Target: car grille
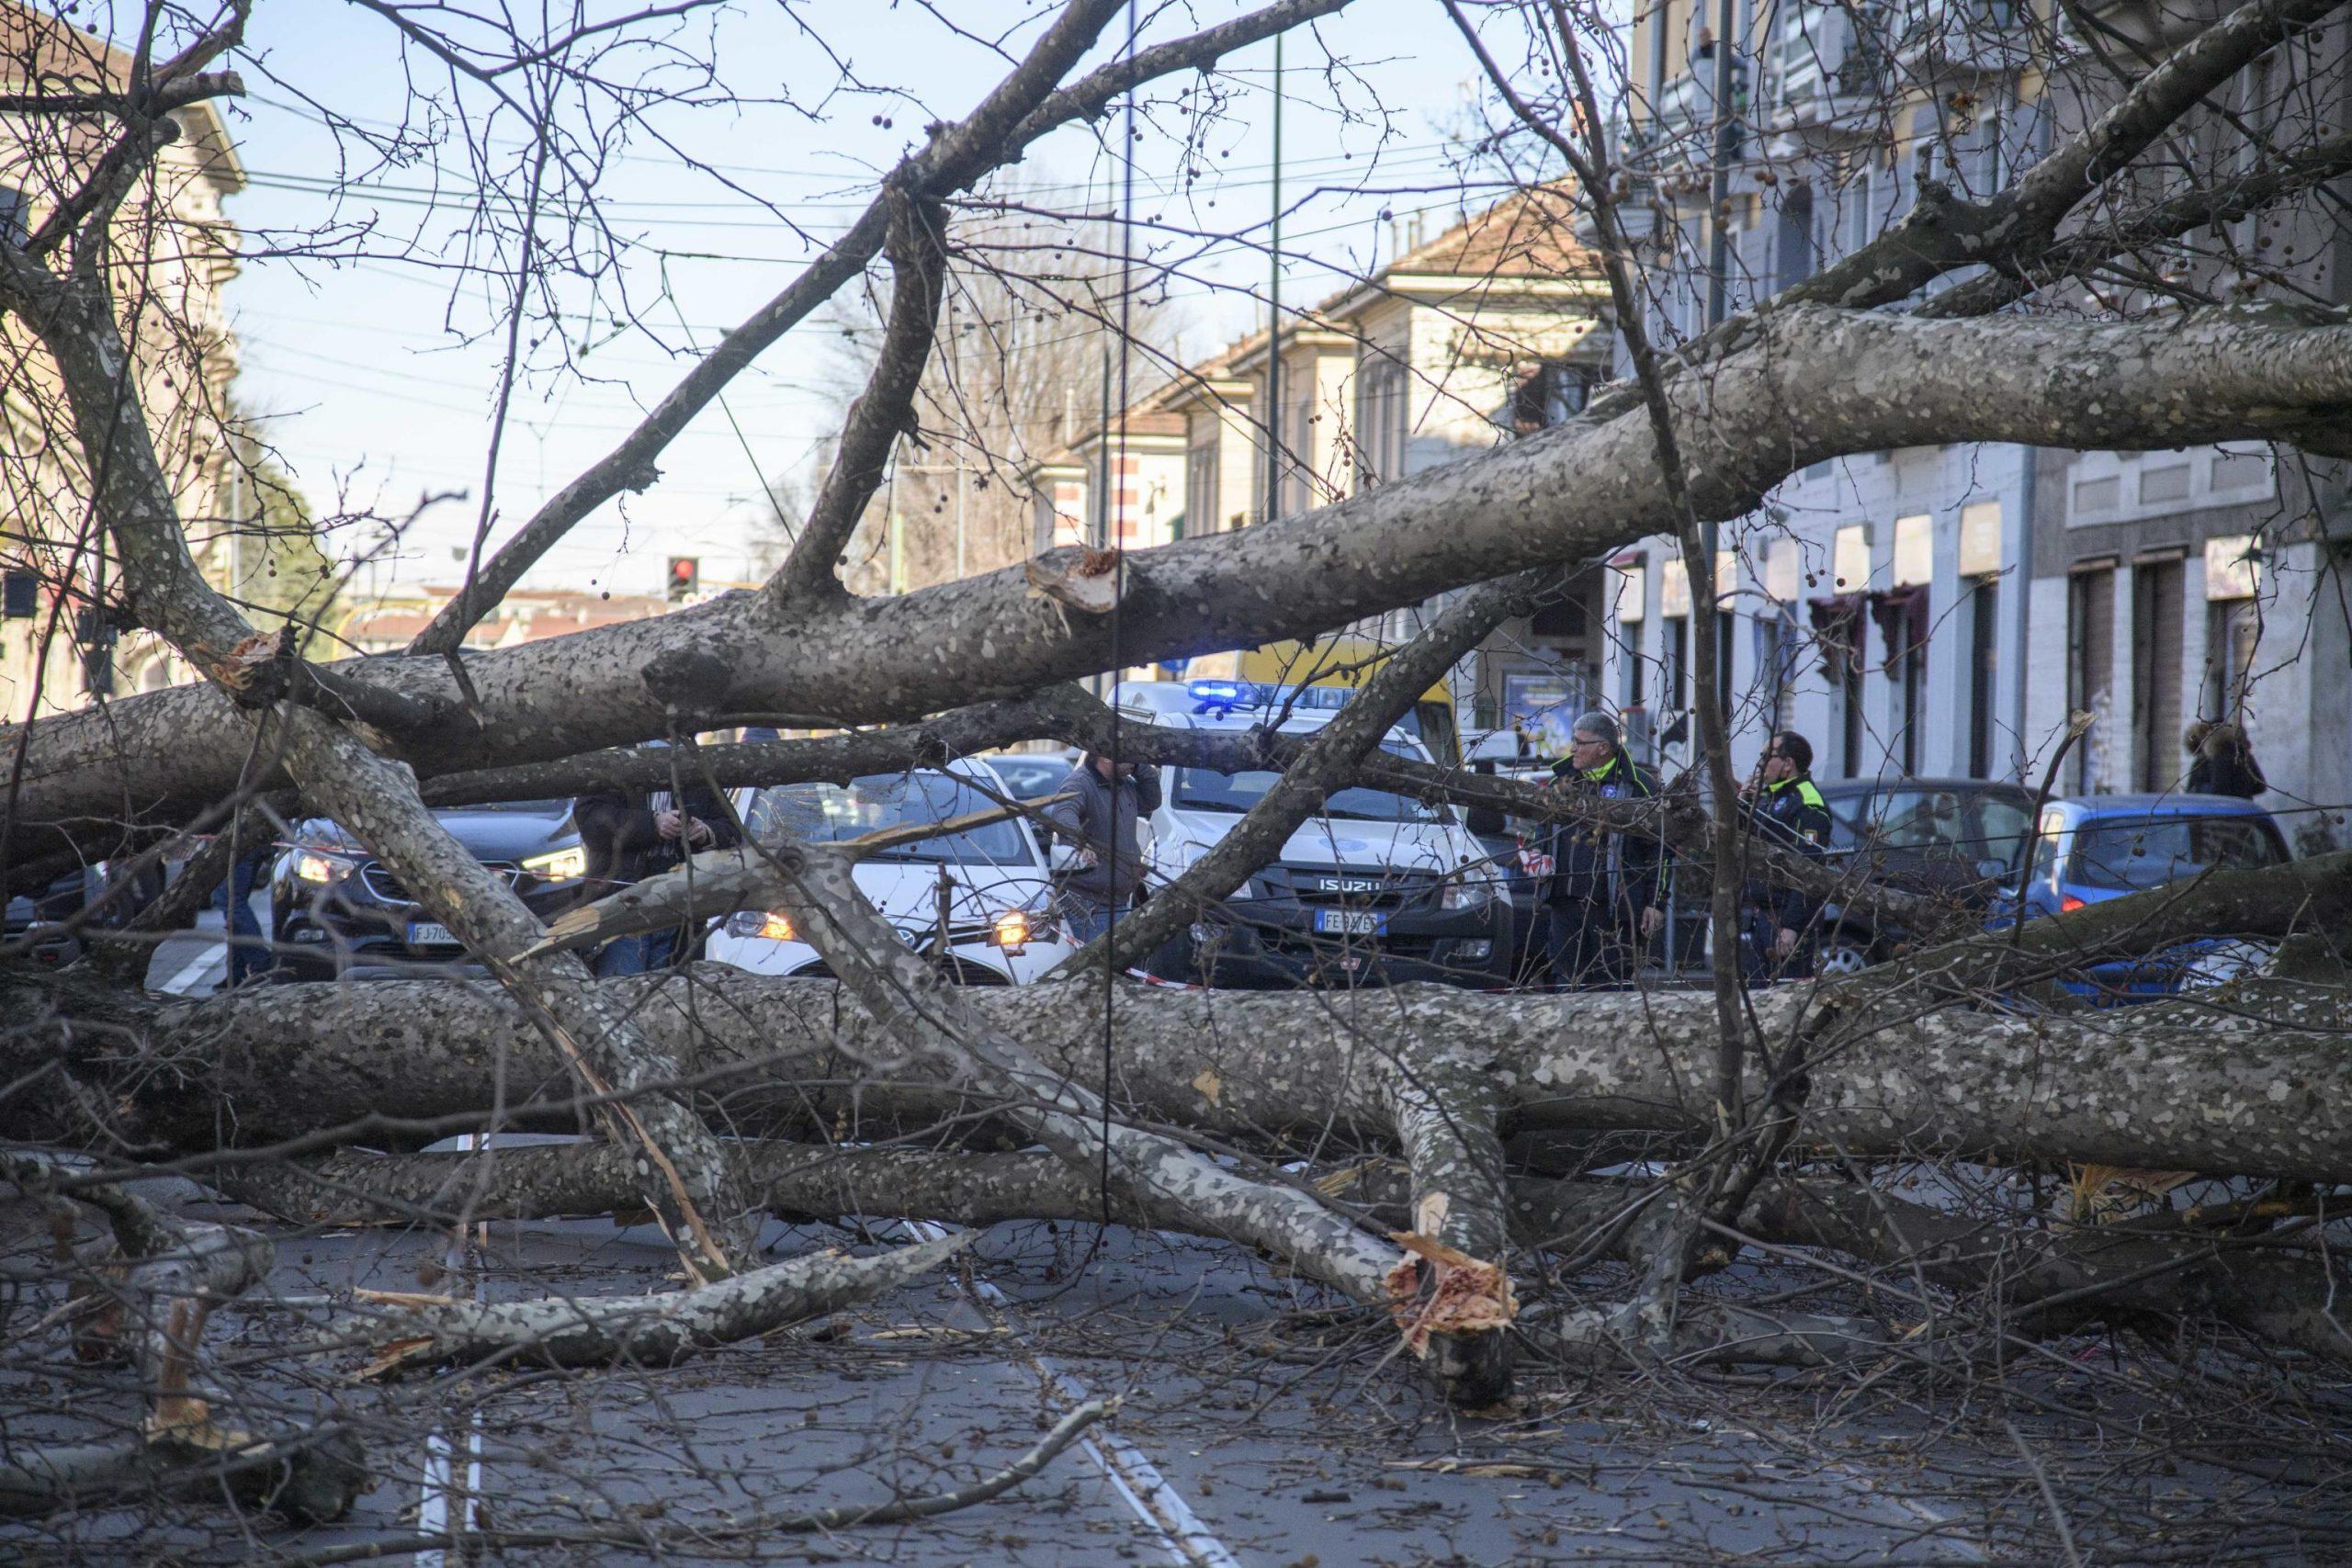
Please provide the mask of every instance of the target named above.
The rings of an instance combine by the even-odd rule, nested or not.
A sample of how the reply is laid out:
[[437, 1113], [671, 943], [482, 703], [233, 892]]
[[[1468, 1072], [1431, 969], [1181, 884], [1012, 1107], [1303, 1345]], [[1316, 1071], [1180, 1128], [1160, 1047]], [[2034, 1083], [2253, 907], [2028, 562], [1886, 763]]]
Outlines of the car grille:
[[1280, 866], [1268, 868], [1262, 878], [1268, 897], [1288, 897], [1306, 907], [1343, 907], [1352, 909], [1395, 911], [1430, 896], [1440, 880], [1429, 873], [1355, 872]]
[[[358, 873], [363, 885], [375, 898], [387, 903], [413, 904], [418, 902], [392, 873], [379, 862], [368, 861]], [[485, 863], [485, 868], [500, 877], [512, 888], [523, 875], [519, 864], [508, 862]]]

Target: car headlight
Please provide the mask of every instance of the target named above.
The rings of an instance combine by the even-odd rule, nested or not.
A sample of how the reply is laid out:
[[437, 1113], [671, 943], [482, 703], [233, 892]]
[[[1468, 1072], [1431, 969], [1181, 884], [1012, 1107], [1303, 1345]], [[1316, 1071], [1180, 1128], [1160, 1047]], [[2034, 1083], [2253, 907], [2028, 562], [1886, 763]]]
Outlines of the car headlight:
[[578, 879], [585, 875], [586, 864], [584, 845], [576, 844], [524, 860], [520, 864], [526, 873], [545, 881], [560, 882]]
[[724, 925], [728, 934], [742, 938], [758, 937], [779, 942], [798, 941], [796, 927], [788, 915], [782, 911], [744, 910], [729, 915]]
[[1472, 876], [1466, 875], [1446, 883], [1442, 889], [1441, 901], [1442, 909], [1452, 912], [1461, 912], [1481, 908], [1492, 901], [1496, 895], [1495, 885], [1491, 878], [1483, 875]]
[[1052, 940], [1056, 933], [1051, 917], [1040, 909], [1024, 908], [1003, 910], [994, 918], [989, 941], [1009, 954], [1021, 954], [1029, 943]]
[[356, 863], [349, 859], [313, 850], [299, 850], [293, 854], [291, 867], [293, 875], [299, 880], [322, 886], [333, 883], [349, 873]]

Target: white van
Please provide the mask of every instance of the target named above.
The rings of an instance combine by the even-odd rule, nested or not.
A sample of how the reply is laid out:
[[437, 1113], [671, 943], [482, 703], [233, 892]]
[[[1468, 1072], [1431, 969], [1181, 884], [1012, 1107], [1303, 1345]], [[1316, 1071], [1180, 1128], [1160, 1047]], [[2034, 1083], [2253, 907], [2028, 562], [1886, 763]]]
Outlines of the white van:
[[[859, 888], [910, 947], [932, 955], [959, 984], [1027, 984], [1072, 952], [1053, 917], [1050, 874], [1040, 844], [1025, 822], [1012, 818], [900, 846], [864, 859], [852, 873]], [[754, 838], [779, 823], [810, 842], [839, 842], [907, 822], [939, 822], [990, 808], [1008, 791], [988, 764], [970, 759], [949, 761], [944, 768], [857, 777], [846, 785], [812, 782], [759, 789], [743, 809], [745, 825]], [[725, 919], [707, 939], [707, 957], [757, 974], [818, 978], [831, 972], [783, 911], [741, 911]]]
[[[1333, 794], [1244, 887], [1154, 954], [1147, 967], [1161, 977], [1228, 987], [1370, 984], [1427, 980], [1485, 987], [1507, 983], [1511, 916], [1486, 852], [1468, 833], [1454, 808], [1374, 789], [1351, 786]], [[1171, 766], [1162, 773], [1162, 805], [1149, 818], [1146, 852], [1153, 884], [1177, 876], [1228, 832], [1280, 775], [1272, 770], [1229, 773]], [[1123, 684], [1116, 699], [1130, 714], [1168, 728], [1240, 732], [1274, 719], [1292, 690], [1229, 682]], [[1295, 708], [1280, 726], [1283, 733], [1310, 734], [1331, 722], [1334, 708]], [[1428, 762], [1430, 754], [1410, 735], [1395, 728], [1382, 744], [1397, 756]]]

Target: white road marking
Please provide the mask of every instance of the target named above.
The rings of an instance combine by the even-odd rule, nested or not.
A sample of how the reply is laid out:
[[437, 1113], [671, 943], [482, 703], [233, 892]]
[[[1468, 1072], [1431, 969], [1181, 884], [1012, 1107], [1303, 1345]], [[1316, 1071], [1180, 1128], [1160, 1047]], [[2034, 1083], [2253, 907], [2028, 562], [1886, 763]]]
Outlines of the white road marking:
[[[1159, 1536], [1162, 1545], [1175, 1562], [1201, 1568], [1243, 1568], [1240, 1562], [1195, 1514], [1140, 1450], [1107, 1427], [1098, 1426], [1080, 1440], [1080, 1447], [1100, 1468], [1126, 1506]], [[1025, 1338], [1007, 1322], [1023, 1358], [1037, 1374], [1048, 1399], [1064, 1414], [1094, 1395], [1082, 1382], [1066, 1373], [1028, 1345]], [[972, 1290], [1001, 1317], [1010, 1316], [1013, 1304], [989, 1280], [975, 1276]], [[950, 1235], [949, 1227], [933, 1223], [910, 1221], [907, 1227], [926, 1240]]]
[[188, 994], [193, 990], [194, 983], [216, 964], [225, 965], [227, 951], [225, 945], [212, 945], [206, 948], [162, 984], [162, 991], [175, 994]]
[[[476, 1509], [481, 1494], [482, 1431], [479, 1405], [469, 1415], [464, 1480], [458, 1483], [455, 1474], [455, 1444], [438, 1427], [430, 1431], [425, 1441], [418, 1517], [418, 1533], [430, 1538], [448, 1540], [452, 1534], [451, 1506], [453, 1500], [463, 1506], [464, 1518], [455, 1529], [469, 1532], [477, 1528]], [[445, 1255], [445, 1265], [454, 1274], [470, 1268], [466, 1227], [460, 1226], [453, 1235]], [[446, 1568], [450, 1552], [438, 1547], [415, 1553], [417, 1568]], [[481, 1269], [473, 1269], [473, 1294], [478, 1303], [485, 1298], [485, 1279]], [[478, 1134], [463, 1134], [458, 1141], [463, 1148], [474, 1148]], [[461, 1561], [471, 1555], [460, 1547], [458, 1555]], [[487, 1237], [485, 1224], [476, 1233]]]

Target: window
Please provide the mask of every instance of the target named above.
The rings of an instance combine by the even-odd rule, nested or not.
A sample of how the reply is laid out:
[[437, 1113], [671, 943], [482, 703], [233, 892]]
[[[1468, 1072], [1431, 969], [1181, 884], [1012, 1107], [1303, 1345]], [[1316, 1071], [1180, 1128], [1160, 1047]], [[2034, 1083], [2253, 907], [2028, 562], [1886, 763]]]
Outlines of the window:
[[2260, 632], [2258, 601], [2249, 598], [2217, 601], [2209, 605], [2209, 626], [2202, 712], [2209, 716], [2240, 719], [2247, 702]]
[[1776, 287], [1785, 288], [1810, 277], [1816, 268], [1816, 256], [1814, 226], [1814, 201], [1810, 185], [1792, 186], [1782, 199], [1778, 220], [1774, 280]]
[[21, 189], [0, 185], [0, 240], [13, 246], [22, 247], [31, 237], [31, 216], [29, 201]]
[[2183, 636], [2185, 613], [2183, 561], [2177, 559], [2135, 562], [2132, 572], [2133, 713], [2138, 788], [2153, 792], [2171, 789], [2181, 774], [2178, 747], [2183, 728], [2182, 695]]
[[[1280, 772], [1253, 770], [1227, 774], [1199, 768], [1176, 769], [1169, 797], [1170, 805], [1179, 809], [1234, 815], [1243, 814], [1253, 808], [1281, 776]], [[1329, 793], [1317, 811], [1328, 818], [1395, 822], [1427, 822], [1446, 820], [1451, 809], [1385, 791], [1362, 786], [1351, 786]], [[1422, 759], [1416, 748], [1388, 743], [1383, 749], [1391, 754], [1415, 761]]]
[[2260, 819], [2240, 816], [2157, 818], [2097, 822], [2077, 829], [2069, 867], [2070, 879], [2096, 888], [2117, 891], [2149, 889], [2213, 869], [2256, 869], [2282, 863], [2286, 857], [2275, 838]]
[[1628, 709], [1643, 707], [1645, 702], [1645, 687], [1643, 649], [1644, 621], [1621, 623], [1621, 707]]
[[[1220, 511], [1221, 456], [1220, 451], [1221, 422], [1211, 422], [1209, 438], [1188, 449], [1185, 502], [1182, 516], [1199, 520], [1191, 531], [1197, 533], [1215, 532]], [[1181, 525], [1171, 525], [1171, 536], [1182, 538], [1184, 533]]]
[[1863, 629], [1858, 621], [1852, 631], [1857, 646], [1838, 662], [1840, 698], [1841, 773], [1848, 778], [1862, 773], [1862, 751], [1866, 729], [1861, 642]]
[[1792, 727], [1794, 687], [1800, 653], [1799, 637], [1794, 614], [1785, 606], [1776, 606], [1771, 613], [1756, 616], [1752, 621], [1754, 657], [1758, 688], [1766, 724], [1774, 733]]
[[1972, 641], [1968, 718], [1968, 767], [1971, 777], [1993, 778], [1998, 667], [1998, 578], [1984, 578], [1974, 583], [1970, 592]]
[[1900, 748], [1903, 773], [1913, 776], [1921, 772], [1923, 712], [1927, 682], [1927, 639], [1922, 637], [1906, 648], [1898, 663], [1898, 679], [1900, 689], [1902, 735]]
[[[762, 790], [745, 823], [754, 838], [786, 826], [800, 838], [816, 842], [841, 842], [896, 826], [945, 822], [956, 817], [988, 811], [995, 805], [962, 779], [943, 772], [922, 772], [857, 776], [845, 786], [826, 783], [804, 783]], [[869, 859], [1029, 867], [1037, 862], [1034, 841], [1020, 823], [1001, 820], [966, 831], [876, 852]]]
[[[2112, 686], [2114, 570], [2109, 567], [2075, 571], [2069, 579], [2068, 704], [2071, 711], [2088, 711], [2104, 717]], [[2087, 794], [2112, 786], [2099, 774], [2098, 745], [2080, 743], [2075, 750], [2075, 793]]]
[[1847, 246], [1849, 254], [1859, 251], [1869, 243], [1872, 234], [1873, 174], [1866, 163], [1857, 169], [1846, 194], [1849, 204]]
[[1997, 860], [2015, 869], [2032, 824], [2030, 805], [1997, 795], [1982, 794], [1974, 797], [1978, 819], [1973, 849], [1977, 858]]
[[1662, 694], [1662, 705], [1667, 713], [1680, 716], [1688, 708], [1689, 617], [1680, 616], [1664, 619], [1665, 636], [1665, 689]]
[[1713, 651], [1716, 664], [1716, 694], [1720, 712], [1725, 716], [1727, 728], [1736, 711], [1734, 672], [1735, 612], [1719, 611], [1715, 616], [1716, 633]]
[[1368, 350], [1357, 378], [1355, 444], [1360, 475], [1367, 480], [1383, 481], [1402, 478], [1407, 470], [1407, 370], [1405, 365], [1379, 351]]

